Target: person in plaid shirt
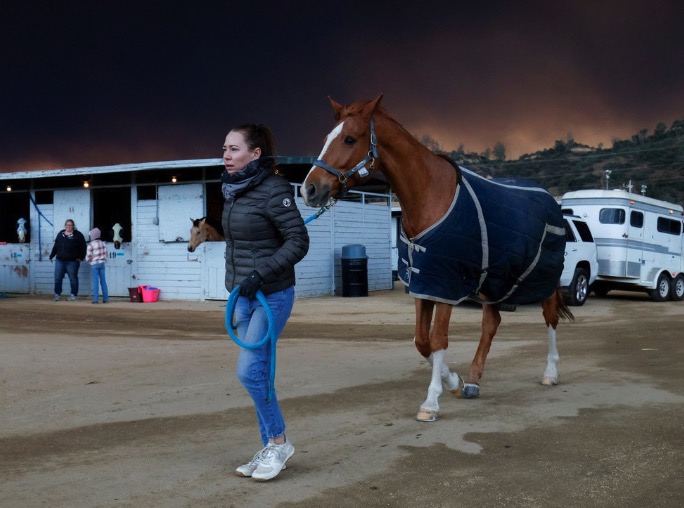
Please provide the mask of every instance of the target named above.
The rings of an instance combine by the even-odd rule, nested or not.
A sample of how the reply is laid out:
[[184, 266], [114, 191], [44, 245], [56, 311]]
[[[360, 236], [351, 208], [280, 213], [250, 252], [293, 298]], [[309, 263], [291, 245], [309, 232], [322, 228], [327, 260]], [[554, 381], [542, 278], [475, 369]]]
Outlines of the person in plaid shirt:
[[99, 294], [99, 286], [102, 285], [103, 303], [108, 303], [109, 299], [105, 273], [105, 264], [107, 257], [107, 248], [105, 243], [100, 239], [101, 235], [101, 231], [97, 228], [93, 228], [90, 232], [90, 241], [87, 247], [86, 261], [91, 264], [91, 269], [93, 304], [98, 304]]

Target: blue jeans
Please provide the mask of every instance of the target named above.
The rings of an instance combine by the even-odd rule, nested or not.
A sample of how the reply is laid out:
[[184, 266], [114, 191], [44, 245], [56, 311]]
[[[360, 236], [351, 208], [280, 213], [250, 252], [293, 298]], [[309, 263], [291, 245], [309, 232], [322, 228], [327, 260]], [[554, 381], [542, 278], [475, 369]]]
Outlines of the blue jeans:
[[97, 303], [99, 295], [99, 286], [102, 285], [103, 302], [107, 302], [109, 301], [107, 284], [105, 274], [105, 263], [99, 263], [91, 265], [92, 290], [93, 298], [93, 302]]
[[62, 291], [62, 285], [65, 274], [68, 275], [71, 287], [71, 294], [77, 297], [79, 288], [78, 272], [80, 264], [80, 261], [76, 260], [61, 260], [55, 257], [55, 274], [54, 293], [57, 295], [61, 295]]
[[[268, 401], [269, 389], [269, 380], [271, 360], [270, 355], [270, 343], [256, 349], [241, 348], [237, 366], [237, 376], [254, 401], [262, 442], [265, 447], [270, 439], [285, 434], [285, 424], [274, 389], [272, 399]], [[258, 300], [240, 296], [236, 303], [235, 317], [237, 328], [237, 335], [242, 342], [254, 344], [262, 340], [266, 333], [268, 326], [266, 311]], [[285, 290], [267, 295], [266, 298], [274, 318], [275, 338], [279, 337], [290, 315], [294, 302], [294, 286]]]

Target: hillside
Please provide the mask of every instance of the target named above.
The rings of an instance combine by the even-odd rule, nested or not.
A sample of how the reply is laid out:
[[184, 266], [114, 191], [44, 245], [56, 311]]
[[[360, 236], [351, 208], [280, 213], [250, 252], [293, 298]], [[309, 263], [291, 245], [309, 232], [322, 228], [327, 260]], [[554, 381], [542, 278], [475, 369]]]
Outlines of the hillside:
[[572, 140], [557, 141], [553, 147], [530, 154], [526, 154], [515, 160], [493, 160], [490, 149], [484, 154], [477, 154], [454, 150], [448, 154], [461, 164], [483, 175], [495, 177], [523, 177], [535, 180], [547, 187], [553, 195], [559, 196], [568, 191], [601, 188], [627, 188], [631, 180], [632, 192], [641, 193], [643, 185], [646, 196], [684, 205], [684, 120], [676, 120], [668, 130], [661, 122], [650, 136], [645, 128], [628, 140], [614, 140], [612, 148], [590, 147]]

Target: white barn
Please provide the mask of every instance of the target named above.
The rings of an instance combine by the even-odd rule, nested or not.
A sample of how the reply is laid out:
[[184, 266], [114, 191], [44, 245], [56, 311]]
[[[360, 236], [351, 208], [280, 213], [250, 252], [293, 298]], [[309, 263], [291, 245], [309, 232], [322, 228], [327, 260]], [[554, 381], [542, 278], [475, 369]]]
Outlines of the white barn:
[[[54, 266], [48, 259], [56, 234], [61, 230], [66, 219], [71, 218], [88, 241], [88, 230], [96, 226], [101, 229], [110, 254], [107, 266], [107, 280], [111, 296], [129, 297], [129, 288], [147, 284], [160, 288], [160, 299], [225, 300], [228, 296], [224, 284], [224, 242], [207, 242], [191, 253], [187, 249], [192, 218], [209, 217], [220, 224], [222, 201], [219, 177], [223, 168], [221, 159], [201, 159], [83, 168], [0, 173], [0, 293], [53, 294]], [[354, 191], [318, 218], [308, 223], [311, 242], [309, 253], [297, 267], [296, 293], [298, 297], [342, 294], [342, 247], [351, 244], [362, 244], [367, 252], [368, 291], [390, 289], [392, 285], [390, 193], [386, 188], [376, 186], [359, 191]], [[278, 162], [281, 172], [293, 185], [293, 194], [304, 218], [308, 218], [318, 210], [304, 205], [299, 193], [300, 183], [311, 165], [314, 157], [281, 157]], [[79, 272], [80, 295], [90, 295], [90, 268], [84, 261]], [[118, 250], [114, 248], [112, 227], [117, 223], [122, 226], [123, 242]], [[25, 243], [19, 243], [18, 222], [21, 218], [26, 221]], [[69, 290], [69, 281], [64, 278], [64, 293]]]

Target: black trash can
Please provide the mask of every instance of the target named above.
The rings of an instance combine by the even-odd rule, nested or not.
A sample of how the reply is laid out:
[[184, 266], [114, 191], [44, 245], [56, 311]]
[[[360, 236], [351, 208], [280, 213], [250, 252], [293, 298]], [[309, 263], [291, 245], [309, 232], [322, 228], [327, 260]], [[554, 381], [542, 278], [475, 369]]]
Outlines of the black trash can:
[[367, 256], [366, 255], [365, 246], [357, 244], [343, 246], [341, 259], [342, 265], [343, 297], [357, 297], [368, 296]]

